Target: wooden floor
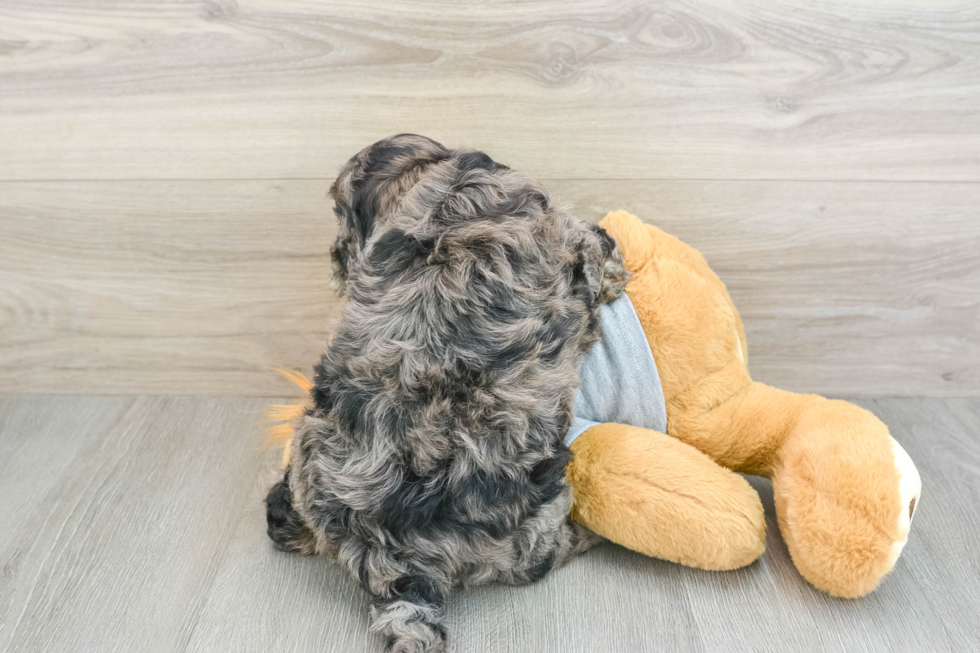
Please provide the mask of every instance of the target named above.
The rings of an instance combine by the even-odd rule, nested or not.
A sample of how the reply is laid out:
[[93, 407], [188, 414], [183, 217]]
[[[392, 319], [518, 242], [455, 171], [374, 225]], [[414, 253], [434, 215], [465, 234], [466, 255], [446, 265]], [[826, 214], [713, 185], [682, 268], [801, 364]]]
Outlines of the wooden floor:
[[[328, 561], [276, 552], [266, 537], [262, 499], [271, 482], [276, 452], [260, 450], [262, 435], [255, 422], [266, 400], [236, 398], [20, 396], [0, 400], [0, 652], [283, 651], [334, 653], [378, 652], [382, 641], [367, 632], [367, 600], [351, 579]], [[980, 554], [977, 503], [980, 498], [980, 399], [884, 399], [858, 401], [887, 422], [919, 466], [925, 488], [911, 537], [895, 571], [876, 592], [861, 600], [837, 600], [812, 589], [796, 572], [776, 528], [769, 483], [754, 478], [767, 510], [767, 553], [749, 568], [729, 573], [704, 572], [650, 559], [610, 544], [599, 546], [530, 588], [491, 586], [464, 591], [450, 599], [448, 618], [455, 653], [763, 651], [777, 653], [824, 651], [938, 652], [967, 653], [980, 650]]]

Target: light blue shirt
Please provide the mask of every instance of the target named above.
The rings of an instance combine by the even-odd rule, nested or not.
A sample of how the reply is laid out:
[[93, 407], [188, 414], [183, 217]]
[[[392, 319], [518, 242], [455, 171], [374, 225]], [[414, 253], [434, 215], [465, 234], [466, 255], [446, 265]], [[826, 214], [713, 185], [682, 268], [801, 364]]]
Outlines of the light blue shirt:
[[611, 422], [625, 424], [666, 432], [666, 408], [658, 370], [641, 324], [629, 297], [624, 293], [621, 297], [600, 307], [603, 336], [588, 352], [579, 369], [581, 382], [574, 399], [574, 421], [565, 438], [565, 444], [569, 445], [584, 432], [597, 424]]

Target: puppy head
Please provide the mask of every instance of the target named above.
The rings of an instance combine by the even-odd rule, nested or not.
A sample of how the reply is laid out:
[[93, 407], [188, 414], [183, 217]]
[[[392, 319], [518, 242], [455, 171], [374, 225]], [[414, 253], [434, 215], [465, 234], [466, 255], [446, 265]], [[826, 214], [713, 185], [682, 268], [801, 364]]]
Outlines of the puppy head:
[[339, 232], [331, 251], [334, 275], [333, 282], [338, 291], [343, 294], [351, 264], [374, 230], [376, 223], [393, 210], [404, 193], [415, 185], [428, 167], [450, 157], [452, 152], [439, 143], [426, 137], [412, 134], [399, 134], [381, 140], [365, 148], [347, 162], [329, 191], [335, 202], [334, 210], [339, 224]]

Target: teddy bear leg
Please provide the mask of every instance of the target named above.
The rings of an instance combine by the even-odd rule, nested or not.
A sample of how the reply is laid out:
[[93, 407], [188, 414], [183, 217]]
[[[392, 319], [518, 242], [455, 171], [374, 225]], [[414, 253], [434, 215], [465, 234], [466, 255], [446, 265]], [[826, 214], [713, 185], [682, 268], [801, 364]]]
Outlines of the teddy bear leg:
[[642, 428], [610, 423], [592, 427], [572, 443], [573, 459], [568, 468], [568, 479], [574, 491], [573, 519], [607, 539], [650, 556], [708, 570], [730, 570], [750, 564], [764, 552], [765, 525], [763, 509], [758, 495], [742, 477], [718, 465], [703, 453], [665, 434]]
[[709, 454], [713, 459], [734, 470], [771, 477], [780, 530], [799, 572], [816, 587], [839, 597], [859, 597], [871, 591], [894, 566], [908, 536], [912, 514], [916, 508], [921, 486], [914, 463], [890, 435], [886, 426], [870, 412], [843, 401], [833, 401], [814, 395], [799, 395], [752, 382], [726, 400], [675, 417], [671, 432]]

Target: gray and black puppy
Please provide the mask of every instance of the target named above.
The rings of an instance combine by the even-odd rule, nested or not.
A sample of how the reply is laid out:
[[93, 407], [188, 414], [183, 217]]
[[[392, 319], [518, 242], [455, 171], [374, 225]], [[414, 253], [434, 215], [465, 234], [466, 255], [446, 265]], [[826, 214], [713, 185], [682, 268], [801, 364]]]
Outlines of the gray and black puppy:
[[350, 159], [331, 189], [340, 231], [332, 251], [336, 286], [347, 298], [336, 334], [317, 367], [308, 409], [296, 422], [285, 477], [266, 499], [269, 535], [282, 550], [327, 554], [344, 565], [373, 597], [374, 628], [385, 637], [388, 652], [432, 653], [445, 650], [446, 632], [439, 619], [447, 596], [453, 586], [490, 582], [531, 583], [598, 541], [596, 536], [569, 519], [572, 496], [564, 475], [570, 452], [562, 440], [572, 421], [573, 395], [583, 354], [600, 337], [599, 305], [620, 295], [627, 277], [616, 243], [599, 227], [577, 219], [553, 203], [538, 183], [476, 151], [450, 150], [429, 138], [406, 134], [381, 140]]

